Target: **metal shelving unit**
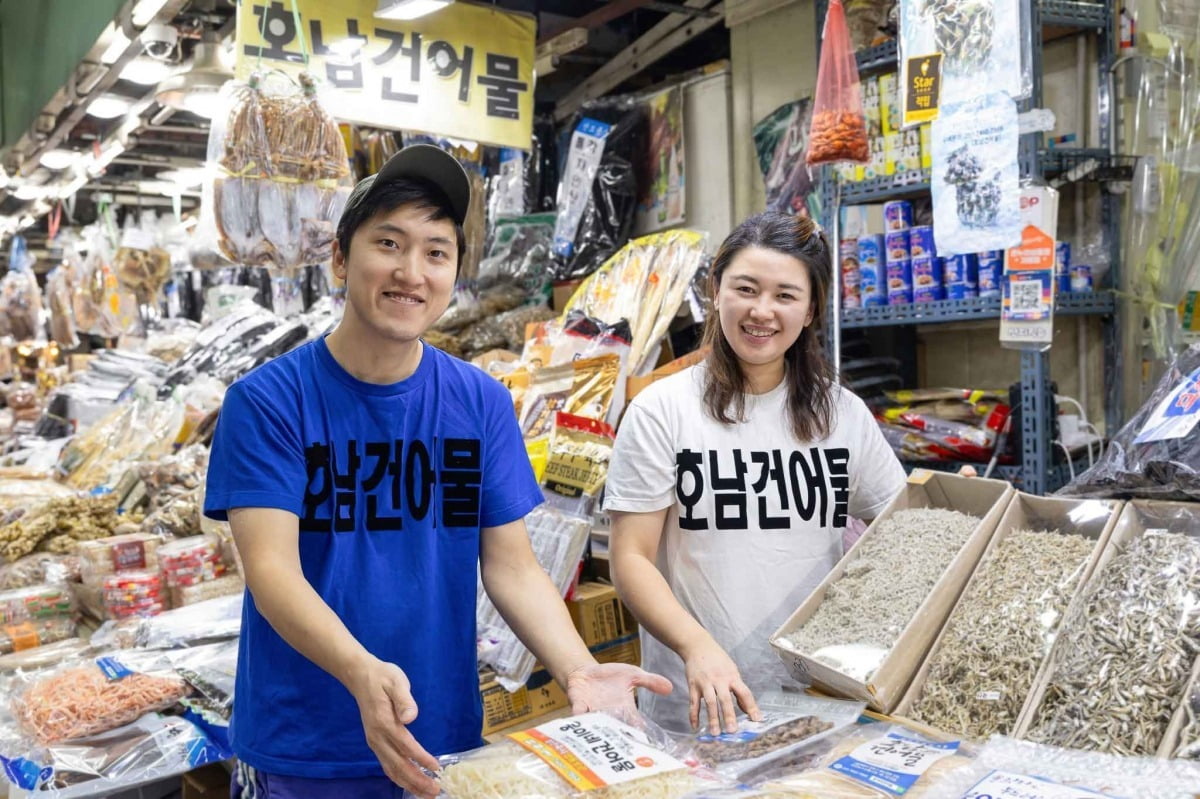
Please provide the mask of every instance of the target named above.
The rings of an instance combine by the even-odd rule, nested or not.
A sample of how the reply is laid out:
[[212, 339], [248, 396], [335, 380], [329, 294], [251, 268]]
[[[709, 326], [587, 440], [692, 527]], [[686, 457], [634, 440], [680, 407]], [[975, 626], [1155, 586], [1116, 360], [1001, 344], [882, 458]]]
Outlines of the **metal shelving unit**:
[[[1107, 77], [1113, 58], [1116, 20], [1112, 3], [1065, 0], [1022, 0], [1022, 15], [1030, 21], [1030, 30], [1042, 32], [1030, 38], [1033, 96], [1019, 105], [1022, 112], [1042, 103], [1043, 36], [1093, 31], [1098, 39], [1097, 84], [1101, 148], [1046, 150], [1040, 133], [1022, 135], [1019, 157], [1023, 177], [1066, 175], [1096, 181], [1124, 179], [1128, 165], [1111, 155], [1109, 116], [1113, 113]], [[1056, 415], [1046, 352], [1021, 353], [1022, 429], [1012, 433], [1021, 437], [1021, 465], [1000, 467], [999, 474], [1032, 493], [1043, 494], [1056, 490], [1068, 481], [1068, 465], [1054, 463], [1051, 435]], [[837, 280], [830, 300], [837, 305], [831, 345], [839, 350], [842, 329], [927, 324], [1000, 318], [999, 299], [947, 301], [886, 308], [843, 309]], [[836, 231], [840, 206], [883, 202], [927, 194], [931, 188], [927, 171], [837, 186], [830, 169], [824, 169], [820, 183], [824, 226]], [[1110, 291], [1064, 294], [1056, 298], [1056, 315], [1099, 315], [1105, 317], [1104, 334], [1106, 362], [1115, 363], [1118, 343], [1115, 299]], [[1108, 191], [1101, 192], [1101, 221], [1110, 255], [1110, 284], [1119, 286], [1118, 206]], [[859, 73], [868, 74], [898, 69], [898, 52], [895, 40], [858, 52]], [[1114, 432], [1119, 426], [1119, 379], [1106, 383], [1107, 427]], [[818, 40], [825, 14], [826, 2], [816, 2]]]

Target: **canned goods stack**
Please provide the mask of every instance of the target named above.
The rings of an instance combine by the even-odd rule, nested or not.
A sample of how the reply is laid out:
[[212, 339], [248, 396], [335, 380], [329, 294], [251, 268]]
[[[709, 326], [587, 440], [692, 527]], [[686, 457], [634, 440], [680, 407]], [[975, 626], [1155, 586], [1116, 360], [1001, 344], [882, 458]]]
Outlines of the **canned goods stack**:
[[913, 270], [910, 233], [913, 220], [913, 211], [911, 203], [907, 201], [895, 201], [884, 204], [884, 216], [886, 232], [885, 242], [887, 285], [887, 302], [889, 306], [909, 304], [913, 303]]

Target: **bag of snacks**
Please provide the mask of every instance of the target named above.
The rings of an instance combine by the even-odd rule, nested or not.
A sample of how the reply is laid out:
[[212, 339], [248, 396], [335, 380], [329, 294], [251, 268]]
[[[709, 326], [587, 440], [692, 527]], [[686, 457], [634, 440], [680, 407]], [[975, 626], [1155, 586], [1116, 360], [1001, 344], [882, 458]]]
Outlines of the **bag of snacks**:
[[97, 578], [124, 571], [147, 570], [154, 570], [158, 568], [158, 560], [157, 551], [163, 540], [157, 536], [144, 533], [131, 533], [80, 543], [77, 551], [84, 558], [84, 570], [87, 576]]
[[814, 106], [806, 159], [809, 165], [842, 162], [866, 163], [870, 158], [866, 123], [863, 111], [861, 86], [854, 52], [841, 0], [831, 0], [826, 14]]
[[42, 584], [0, 592], [0, 624], [12, 624], [56, 618], [73, 618], [77, 611], [74, 597], [69, 588], [60, 584]]
[[157, 615], [168, 608], [167, 596], [162, 584], [160, 574], [156, 571], [143, 570], [117, 573], [105, 577], [102, 584], [102, 596], [104, 608], [109, 617], [118, 619], [133, 616], [150, 616]]

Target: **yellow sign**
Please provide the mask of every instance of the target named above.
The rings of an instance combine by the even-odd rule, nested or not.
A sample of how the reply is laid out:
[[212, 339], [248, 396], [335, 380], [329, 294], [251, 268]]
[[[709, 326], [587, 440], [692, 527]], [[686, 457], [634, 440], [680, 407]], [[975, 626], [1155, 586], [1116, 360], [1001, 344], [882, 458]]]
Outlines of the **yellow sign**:
[[255, 70], [279, 69], [294, 75], [305, 69], [305, 53], [309, 56], [308, 70], [326, 86], [321, 99], [330, 113], [340, 120], [381, 128], [414, 131], [528, 150], [532, 133], [534, 78], [535, 22], [532, 17], [459, 1], [435, 13], [410, 21], [375, 19], [376, 0], [239, 0], [236, 41], [236, 76], [244, 81]]

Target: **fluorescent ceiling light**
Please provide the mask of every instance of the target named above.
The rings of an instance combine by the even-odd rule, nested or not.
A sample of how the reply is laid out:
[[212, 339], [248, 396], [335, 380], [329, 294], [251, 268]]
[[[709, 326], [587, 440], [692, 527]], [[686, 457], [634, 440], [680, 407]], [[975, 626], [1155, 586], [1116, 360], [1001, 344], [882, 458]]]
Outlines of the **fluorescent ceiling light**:
[[52, 170], [62, 170], [74, 164], [79, 159], [79, 154], [73, 151], [61, 149], [52, 149], [42, 154], [39, 160], [42, 166]]
[[132, 105], [130, 100], [116, 95], [106, 94], [95, 99], [87, 108], [87, 114], [104, 119], [112, 119], [123, 115], [129, 111]]
[[219, 110], [219, 96], [217, 91], [198, 92], [194, 91], [184, 97], [182, 101], [182, 109], [207, 119], [214, 117]]
[[161, 105], [187, 110], [198, 115], [210, 118], [218, 111], [218, 93], [223, 86], [233, 75], [220, 60], [220, 45], [212, 41], [203, 41], [196, 46], [194, 60], [189, 70], [168, 78], [160, 83], [155, 92], [155, 98]]
[[130, 41], [124, 34], [120, 27], [113, 26], [112, 41], [101, 56], [101, 62], [105, 64], [112, 64], [117, 60], [129, 45]]
[[161, 10], [166, 3], [166, 0], [140, 0], [135, 6], [131, 14], [131, 20], [134, 26], [141, 28], [150, 23]]
[[139, 56], [129, 63], [123, 68], [120, 74], [120, 78], [140, 85], [154, 85], [171, 76], [177, 68], [172, 64], [143, 56]]
[[188, 167], [184, 168], [164, 170], [158, 173], [156, 177], [159, 180], [173, 183], [184, 188], [196, 188], [201, 186], [206, 176], [206, 170], [202, 167]]
[[119, 141], [112, 141], [103, 147], [98, 155], [90, 155], [86, 164], [86, 171], [92, 175], [99, 175], [117, 157], [125, 152], [125, 146]]
[[138, 192], [145, 194], [159, 194], [165, 196], [172, 196], [181, 193], [181, 187], [173, 183], [161, 180], [143, 180], [137, 182]]
[[74, 179], [61, 187], [58, 194], [59, 198], [65, 200], [72, 196], [86, 185], [89, 179], [88, 175], [84, 174], [80, 174]]
[[411, 20], [428, 15], [449, 5], [454, 0], [378, 0], [377, 8], [374, 16], [381, 19], [402, 20]]

